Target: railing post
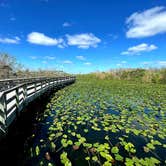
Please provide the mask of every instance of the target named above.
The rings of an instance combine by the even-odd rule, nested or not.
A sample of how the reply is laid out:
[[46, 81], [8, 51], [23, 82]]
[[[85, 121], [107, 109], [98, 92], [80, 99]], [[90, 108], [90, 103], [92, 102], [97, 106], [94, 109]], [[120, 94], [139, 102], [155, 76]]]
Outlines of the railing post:
[[26, 82], [23, 86], [23, 92], [24, 98], [23, 96], [23, 101], [25, 101], [27, 97], [27, 85]]
[[43, 81], [41, 79], [41, 91], [43, 88]]
[[0, 129], [5, 135], [7, 131], [6, 123], [7, 115], [6, 97], [6, 95], [2, 92], [0, 92]]
[[19, 116], [19, 87], [17, 87], [15, 91], [16, 91], [16, 97], [15, 95], [16, 99], [16, 116]]
[[37, 82], [34, 83], [35, 85], [34, 89], [35, 87], [35, 93], [36, 95], [37, 87]]

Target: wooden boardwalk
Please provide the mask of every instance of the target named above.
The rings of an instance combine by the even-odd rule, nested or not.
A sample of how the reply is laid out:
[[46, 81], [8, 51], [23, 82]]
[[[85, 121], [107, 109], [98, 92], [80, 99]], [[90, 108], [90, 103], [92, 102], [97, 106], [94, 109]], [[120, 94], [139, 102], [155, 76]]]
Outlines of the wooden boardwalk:
[[73, 76], [67, 76], [65, 77], [58, 77], [50, 78], [44, 77], [40, 78], [16, 79], [0, 80], [0, 138], [4, 135], [6, 134], [8, 128], [13, 121], [18, 117], [20, 113], [26, 105], [33, 100], [49, 90], [54, 89], [52, 88], [68, 85], [74, 82], [76, 78]]

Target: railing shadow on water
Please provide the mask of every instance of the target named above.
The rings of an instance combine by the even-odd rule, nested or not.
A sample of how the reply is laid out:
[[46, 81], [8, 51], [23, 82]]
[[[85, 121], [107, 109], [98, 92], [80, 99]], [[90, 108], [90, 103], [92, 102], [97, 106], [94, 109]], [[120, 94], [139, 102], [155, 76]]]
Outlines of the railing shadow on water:
[[37, 132], [39, 124], [38, 126], [37, 122], [38, 123], [37, 119], [44, 111], [49, 100], [50, 100], [53, 93], [61, 89], [67, 85], [73, 83], [71, 82], [67, 83], [69, 84], [63, 84], [55, 87], [46, 92], [42, 95], [30, 102], [27, 106], [23, 107], [22, 111], [20, 113], [19, 118], [18, 118], [8, 127], [8, 131], [6, 136], [4, 138], [0, 140], [0, 160], [2, 164], [3, 162], [5, 166], [11, 165], [16, 166], [22, 166], [25, 164], [24, 161], [24, 151], [26, 144], [25, 140], [26, 141], [28, 137], [30, 137], [33, 133]]

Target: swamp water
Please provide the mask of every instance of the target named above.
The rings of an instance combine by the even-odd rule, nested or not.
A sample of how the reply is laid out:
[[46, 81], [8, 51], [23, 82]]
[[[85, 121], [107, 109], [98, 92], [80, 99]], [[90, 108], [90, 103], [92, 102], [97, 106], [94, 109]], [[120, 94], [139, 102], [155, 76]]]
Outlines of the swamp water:
[[[28, 164], [34, 166], [40, 165], [47, 166], [72, 166], [109, 166], [113, 165], [120, 166], [127, 165], [125, 166], [143, 165], [147, 166], [166, 165], [166, 120], [165, 113], [166, 107], [164, 103], [165, 99], [165, 85], [160, 89], [155, 88], [150, 89], [148, 85], [124, 85], [120, 82], [115, 84], [108, 81], [99, 81], [91, 80], [93, 81], [79, 82], [56, 93], [54, 95], [51, 100], [47, 105], [43, 117], [43, 121], [40, 121], [41, 128], [40, 129], [40, 135], [35, 135], [32, 139], [32, 146], [28, 148], [26, 153], [29, 158], [27, 158]], [[156, 114], [158, 117], [158, 109], [160, 112], [160, 119], [156, 119]], [[155, 97], [149, 97], [149, 93]], [[153, 110], [153, 112], [146, 111], [148, 110], [146, 109]]]
[[[145, 85], [123, 85], [122, 83], [106, 81], [90, 80], [92, 81], [79, 81], [75, 84], [65, 88], [59, 91], [52, 96], [50, 100], [45, 106], [44, 112], [36, 121], [36, 130], [26, 137], [22, 145], [23, 147], [22, 155], [20, 161], [24, 161], [19, 165], [32, 166], [72, 166], [109, 166], [113, 165], [120, 166], [127, 165], [125, 166], [139, 165], [152, 166], [159, 165], [164, 166], [166, 163], [166, 119], [165, 114], [166, 108], [165, 101], [166, 95], [165, 90], [165, 86], [155, 89]], [[160, 105], [160, 119], [156, 119], [157, 112]], [[149, 110], [154, 110], [153, 114], [147, 110], [147, 106]], [[14, 149], [10, 154], [10, 155], [14, 154]], [[17, 160], [19, 159], [17, 155]]]

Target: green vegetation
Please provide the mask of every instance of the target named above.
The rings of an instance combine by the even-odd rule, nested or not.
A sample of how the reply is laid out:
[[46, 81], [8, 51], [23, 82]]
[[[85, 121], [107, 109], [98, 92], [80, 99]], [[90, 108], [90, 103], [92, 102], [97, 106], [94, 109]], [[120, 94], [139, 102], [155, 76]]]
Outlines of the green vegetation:
[[[104, 166], [118, 165], [135, 166], [145, 166], [166, 165], [166, 99], [166, 85], [162, 84], [143, 83], [124, 81], [120, 80], [98, 79], [93, 75], [89, 75], [85, 76], [79, 77], [76, 83], [55, 93], [47, 107], [43, 116], [43, 120], [41, 120], [44, 130], [41, 127], [41, 132], [47, 131], [47, 133], [32, 138], [36, 141], [30, 150], [31, 157], [28, 158], [33, 162], [43, 163], [45, 165], [64, 165], [68, 166], [73, 165], [85, 166], [87, 165], [91, 166], [95, 165]], [[49, 158], [44, 157], [46, 153], [50, 154]]]

